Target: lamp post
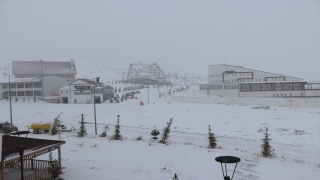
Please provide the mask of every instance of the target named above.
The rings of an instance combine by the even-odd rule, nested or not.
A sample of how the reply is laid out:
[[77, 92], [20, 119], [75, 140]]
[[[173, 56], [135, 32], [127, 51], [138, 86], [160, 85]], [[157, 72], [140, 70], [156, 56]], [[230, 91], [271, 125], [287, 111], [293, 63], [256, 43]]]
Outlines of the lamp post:
[[96, 83], [100, 82], [99, 81], [99, 78], [101, 77], [97, 77], [93, 79], [94, 85], [93, 89], [94, 93], [93, 102], [94, 100], [94, 112], [95, 126], [95, 135], [97, 135], [97, 130], [96, 117], [96, 113], [95, 98], [95, 85], [96, 85], [94, 81], [94, 79], [96, 79]]
[[23, 156], [24, 150], [23, 146], [19, 146], [20, 161], [21, 176], [21, 180], [24, 180], [23, 169]]
[[10, 75], [6, 74], [7, 73], [3, 73], [1, 74], [5, 75], [9, 77], [9, 91], [10, 105], [10, 121], [12, 125], [12, 111], [11, 98], [11, 93], [10, 80]]
[[[227, 170], [226, 165], [228, 163], [236, 163], [235, 168], [233, 172], [233, 174], [231, 180], [233, 179], [234, 173], [236, 169], [237, 165], [237, 163], [241, 161], [241, 159], [237, 157], [231, 156], [221, 156], [214, 159], [216, 160], [216, 161], [221, 163], [221, 166], [223, 174], [224, 180], [230, 180], [230, 178], [227, 174]], [[225, 174], [224, 176], [224, 172], [222, 163], [226, 164], [225, 165]]]
[[149, 84], [148, 86], [148, 104], [149, 102]]

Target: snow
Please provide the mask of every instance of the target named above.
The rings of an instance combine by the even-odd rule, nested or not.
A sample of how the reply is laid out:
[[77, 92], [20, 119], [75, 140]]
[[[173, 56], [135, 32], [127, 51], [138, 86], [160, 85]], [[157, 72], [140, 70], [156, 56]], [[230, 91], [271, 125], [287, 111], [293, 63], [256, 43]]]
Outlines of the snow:
[[[76, 137], [76, 132], [61, 132], [60, 139], [67, 142], [62, 147], [62, 159], [63, 173], [61, 177], [67, 179], [170, 179], [177, 173], [179, 179], [223, 179], [220, 164], [215, 161], [216, 157], [225, 155], [238, 156], [242, 161], [238, 164], [234, 179], [252, 180], [301, 179], [320, 179], [320, 109], [298, 109], [287, 108], [253, 109], [249, 106], [214, 104], [203, 104], [181, 103], [170, 101], [168, 96], [159, 99], [158, 92], [166, 92], [170, 88], [164, 87], [159, 89], [149, 86], [149, 103], [147, 88], [139, 90], [141, 94], [134, 94], [139, 99], [130, 99], [123, 102], [111, 104], [107, 102], [100, 104], [96, 104], [96, 115], [98, 135], [95, 135], [94, 116], [94, 108], [92, 104], [52, 104], [39, 101], [12, 102], [13, 123], [21, 130], [26, 130], [33, 123], [45, 123], [52, 122], [55, 117], [62, 112], [61, 119], [68, 130], [72, 126], [78, 129], [82, 113], [84, 116], [88, 135], [82, 138]], [[171, 118], [173, 118], [168, 146], [166, 145], [151, 141], [151, 131], [155, 128], [161, 132]], [[272, 146], [276, 155], [272, 159], [259, 156], [264, 130], [268, 126]], [[105, 125], [109, 126], [108, 136], [113, 135], [118, 113], [120, 115], [121, 135], [125, 137], [123, 141], [113, 141], [106, 138], [99, 137]], [[9, 100], [0, 100], [0, 122], [10, 120], [9, 105]], [[218, 149], [208, 149], [207, 135], [209, 124], [217, 139]], [[198, 96], [199, 87], [195, 86], [186, 91], [174, 94], [179, 95]], [[59, 135], [53, 136], [49, 134], [29, 134], [28, 137], [59, 140]], [[235, 164], [228, 164], [228, 176], [232, 173]], [[36, 158], [48, 160], [47, 154]], [[129, 85], [111, 84], [117, 87]], [[138, 136], [142, 136], [142, 140], [135, 140]], [[143, 106], [139, 106], [141, 101], [145, 102]], [[54, 152], [54, 158], [57, 158], [57, 152]], [[126, 92], [119, 92], [120, 96]]]

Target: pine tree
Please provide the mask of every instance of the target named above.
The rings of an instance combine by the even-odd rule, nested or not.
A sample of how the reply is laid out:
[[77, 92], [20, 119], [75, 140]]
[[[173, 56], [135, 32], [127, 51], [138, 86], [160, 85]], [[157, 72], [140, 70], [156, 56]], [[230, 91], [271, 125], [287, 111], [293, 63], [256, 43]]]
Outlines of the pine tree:
[[106, 137], [107, 136], [108, 126], [105, 125], [104, 129], [100, 136], [101, 137]]
[[209, 143], [209, 148], [215, 148], [217, 144], [216, 143], [216, 139], [214, 135], [215, 134], [211, 132], [210, 124], [208, 129], [209, 129], [208, 137]]
[[165, 144], [167, 143], [169, 136], [170, 131], [170, 127], [173, 122], [172, 121], [172, 117], [168, 123], [167, 121], [167, 128], [166, 126], [163, 130], [163, 134], [161, 140], [158, 142]]
[[110, 103], [113, 103], [113, 98], [111, 98], [110, 101]]
[[157, 130], [155, 128], [151, 133], [152, 136], [155, 136], [151, 139], [157, 140], [159, 138], [155, 137], [161, 133]]
[[56, 180], [58, 177], [59, 179], [59, 175], [61, 174], [61, 167], [60, 169], [59, 164], [57, 160], [55, 159], [53, 159], [52, 152], [50, 152], [49, 155], [49, 166], [48, 171], [51, 175], [51, 179]]
[[60, 113], [54, 120], [54, 122], [52, 124], [51, 131], [51, 135], [56, 135], [58, 133], [58, 129], [61, 123], [60, 119], [59, 121], [60, 115], [63, 113]]
[[263, 144], [260, 146], [262, 147], [262, 151], [261, 152], [262, 156], [267, 157], [269, 157], [273, 155], [274, 154], [272, 150], [272, 148], [270, 144], [270, 140], [272, 139], [269, 138], [270, 134], [268, 134], [268, 128], [266, 128], [266, 132], [264, 133], [265, 135], [263, 140], [262, 138]]
[[86, 129], [84, 124], [85, 124], [83, 116], [83, 115], [82, 113], [82, 117], [80, 122], [79, 120], [80, 128], [78, 131], [78, 137], [84, 137], [87, 133], [86, 134]]
[[120, 133], [120, 129], [119, 120], [120, 115], [116, 116], [118, 117], [117, 124], [115, 127], [114, 135], [112, 137], [113, 140], [121, 140], [122, 138], [122, 137]]

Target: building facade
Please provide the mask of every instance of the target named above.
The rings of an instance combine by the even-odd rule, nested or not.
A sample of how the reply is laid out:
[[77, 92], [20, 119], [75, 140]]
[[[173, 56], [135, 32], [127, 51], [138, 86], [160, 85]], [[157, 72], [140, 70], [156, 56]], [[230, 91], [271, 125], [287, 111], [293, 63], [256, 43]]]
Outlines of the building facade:
[[12, 64], [12, 74], [13, 74], [15, 78], [21, 78], [40, 77], [55, 76], [63, 78], [68, 82], [74, 81], [76, 79], [75, 76], [77, 74], [74, 59], [70, 59], [70, 61], [68, 62], [64, 62], [42, 61], [43, 60], [35, 61], [13, 61]]
[[9, 87], [9, 83], [8, 81], [4, 82], [0, 82], [0, 99], [8, 99], [9, 97], [9, 90], [11, 93], [11, 99], [31, 99], [35, 98], [40, 99], [49, 96], [54, 96], [55, 93], [59, 91], [60, 88], [66, 86], [67, 83], [65, 79], [58, 77], [52, 76], [48, 76], [50, 77], [44, 77], [43, 80], [39, 77], [31, 78], [23, 78], [11, 79], [10, 85], [10, 89]]
[[241, 67], [242, 66], [234, 66], [223, 64], [215, 65], [209, 66], [209, 74], [208, 76], [209, 84], [200, 84], [200, 92], [218, 96], [235, 97], [319, 97], [320, 94], [319, 83], [309, 83], [300, 78], [292, 77], [279, 74], [270, 73]]
[[112, 87], [99, 82], [100, 81], [94, 82], [93, 80], [85, 79], [78, 79], [74, 81], [69, 83], [68, 84], [68, 85], [62, 88], [61, 87], [59, 91], [60, 97], [60, 101], [61, 103], [72, 104], [83, 104], [94, 103], [94, 99], [96, 103], [100, 103], [105, 101], [114, 97], [114, 88]]
[[124, 81], [135, 84], [170, 84], [166, 76], [158, 65], [157, 63], [150, 64], [150, 65], [139, 63], [135, 64], [130, 64], [127, 76], [127, 80]]

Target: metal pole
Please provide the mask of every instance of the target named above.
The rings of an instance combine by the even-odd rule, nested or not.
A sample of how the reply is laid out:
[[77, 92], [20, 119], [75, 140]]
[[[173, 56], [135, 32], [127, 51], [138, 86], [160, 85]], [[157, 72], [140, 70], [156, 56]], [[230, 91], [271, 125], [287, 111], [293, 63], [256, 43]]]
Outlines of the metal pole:
[[149, 84], [148, 86], [148, 104], [149, 102]]
[[97, 135], [97, 130], [96, 117], [96, 112], [95, 99], [95, 83], [94, 86], [94, 99], [93, 97], [94, 103], [94, 111], [95, 125], [95, 135]]
[[12, 123], [12, 110], [11, 97], [11, 93], [10, 80], [10, 74], [9, 77], [9, 91], [10, 105], [10, 115], [11, 125]]
[[21, 180], [24, 180], [23, 169], [23, 153], [24, 149], [23, 146], [19, 146], [20, 161], [21, 176]]

